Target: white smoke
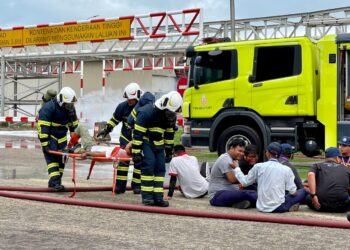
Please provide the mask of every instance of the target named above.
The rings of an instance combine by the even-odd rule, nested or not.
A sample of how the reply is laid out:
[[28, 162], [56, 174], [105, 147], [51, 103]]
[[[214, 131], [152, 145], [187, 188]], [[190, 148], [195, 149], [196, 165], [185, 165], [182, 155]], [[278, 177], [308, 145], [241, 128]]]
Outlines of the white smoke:
[[[122, 97], [123, 93], [122, 90], [106, 89], [104, 96], [102, 90], [90, 92], [77, 100], [76, 109], [78, 116], [90, 130], [92, 130], [95, 122], [108, 121], [112, 116], [118, 104], [126, 100]], [[112, 131], [111, 136], [114, 137], [120, 134], [121, 123]]]

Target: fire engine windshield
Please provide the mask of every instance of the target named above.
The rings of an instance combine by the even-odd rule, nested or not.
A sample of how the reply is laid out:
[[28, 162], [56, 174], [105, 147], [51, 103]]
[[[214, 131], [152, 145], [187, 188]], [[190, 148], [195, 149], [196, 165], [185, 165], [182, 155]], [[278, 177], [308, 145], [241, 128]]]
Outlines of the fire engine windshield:
[[237, 50], [231, 50], [229, 51], [221, 51], [222, 53], [199, 52], [197, 55], [191, 58], [190, 66], [191, 66], [190, 72], [190, 76], [189, 87], [193, 87], [196, 79], [196, 84], [200, 85], [231, 79], [237, 77], [238, 72], [237, 61]]

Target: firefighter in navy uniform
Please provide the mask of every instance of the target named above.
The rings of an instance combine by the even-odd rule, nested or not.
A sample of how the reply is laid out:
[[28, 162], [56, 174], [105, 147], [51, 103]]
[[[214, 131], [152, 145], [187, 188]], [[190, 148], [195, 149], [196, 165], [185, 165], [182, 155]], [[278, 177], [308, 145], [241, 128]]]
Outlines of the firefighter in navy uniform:
[[[108, 135], [113, 129], [116, 126], [121, 122], [122, 122], [121, 134], [119, 139], [120, 147], [124, 149], [126, 145], [127, 145], [131, 138], [131, 131], [127, 123], [127, 119], [133, 109], [138, 102], [143, 92], [142, 91], [137, 83], [129, 83], [125, 88], [123, 96], [127, 100], [119, 104], [116, 109], [111, 119], [107, 123], [106, 127], [98, 133], [97, 137], [104, 137]], [[116, 193], [119, 194], [124, 193], [126, 189], [128, 174], [129, 162], [120, 162], [117, 167], [116, 188]], [[135, 194], [140, 194], [140, 183], [136, 183], [132, 182], [132, 186]]]
[[148, 104], [140, 108], [137, 114], [133, 132], [132, 145], [133, 164], [141, 166], [141, 186], [142, 204], [147, 205], [165, 207], [169, 206], [168, 201], [164, 201], [163, 196], [163, 187], [165, 172], [165, 162], [170, 162], [172, 154], [172, 150], [174, 142], [174, 118], [181, 107], [182, 103], [182, 97], [177, 91], [171, 91], [156, 101], [155, 104]]
[[76, 114], [74, 104], [77, 100], [75, 91], [69, 87], [63, 87], [56, 97], [46, 102], [39, 112], [38, 123], [37, 130], [38, 128], [38, 135], [47, 165], [48, 169], [49, 179], [48, 186], [56, 191], [63, 191], [64, 187], [62, 184], [62, 180], [65, 164], [60, 156], [47, 153], [50, 150], [62, 150], [66, 148], [67, 142], [67, 134], [68, 130], [73, 133], [78, 124], [78, 120]]
[[[153, 94], [147, 91], [148, 92], [143, 93], [139, 101], [130, 114], [127, 120], [128, 125], [131, 131], [134, 129], [135, 122], [137, 114], [140, 108], [150, 103], [154, 105], [155, 99], [155, 98]], [[135, 194], [136, 193], [141, 193], [140, 185], [141, 183], [141, 172], [140, 165], [136, 165], [134, 164], [133, 176], [132, 181], [132, 188]], [[125, 149], [128, 154], [132, 153], [131, 152], [131, 140], [126, 147]]]

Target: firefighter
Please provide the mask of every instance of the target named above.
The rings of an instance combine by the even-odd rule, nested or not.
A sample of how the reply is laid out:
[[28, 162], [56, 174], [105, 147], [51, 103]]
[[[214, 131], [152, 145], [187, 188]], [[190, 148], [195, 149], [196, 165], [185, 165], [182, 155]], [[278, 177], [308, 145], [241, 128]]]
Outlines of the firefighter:
[[73, 132], [78, 125], [78, 121], [74, 105], [77, 100], [75, 91], [69, 87], [63, 87], [56, 97], [46, 102], [39, 112], [38, 123], [38, 135], [47, 165], [49, 177], [48, 187], [53, 188], [54, 191], [63, 191], [64, 187], [62, 184], [62, 176], [64, 171], [65, 163], [62, 158], [62, 157], [48, 153], [49, 150], [64, 150], [67, 144], [67, 131]]
[[[127, 145], [131, 138], [131, 131], [127, 124], [127, 119], [133, 109], [138, 102], [143, 92], [140, 87], [137, 83], [129, 83], [125, 88], [123, 96], [127, 100], [119, 104], [115, 110], [111, 119], [107, 122], [106, 127], [99, 132], [97, 136], [103, 138], [107, 136], [113, 129], [116, 126], [122, 121], [122, 127], [119, 142], [122, 149]], [[124, 193], [126, 189], [128, 173], [129, 166], [129, 162], [120, 162], [117, 168], [116, 187], [116, 193], [119, 194]], [[140, 183], [132, 183], [134, 193], [140, 193]]]
[[[149, 92], [145, 92], [141, 97], [138, 103], [134, 108], [130, 114], [127, 120], [128, 126], [131, 131], [134, 129], [135, 122], [137, 114], [140, 108], [150, 103], [152, 104], [155, 102], [155, 98], [153, 94]], [[133, 190], [135, 194], [140, 194], [141, 192], [140, 186], [141, 182], [141, 172], [140, 165], [138, 165], [134, 164], [133, 176], [131, 185]], [[131, 152], [130, 149], [132, 145], [131, 146], [131, 141], [126, 145], [125, 149], [128, 154], [132, 153]]]
[[132, 152], [134, 165], [141, 165], [141, 186], [142, 204], [147, 205], [165, 207], [169, 206], [169, 202], [163, 200], [163, 186], [165, 171], [165, 160], [170, 161], [172, 154], [172, 150], [174, 142], [174, 117], [181, 107], [182, 103], [182, 98], [179, 93], [175, 91], [171, 91], [157, 100], [154, 104], [148, 104], [140, 108], [137, 114], [132, 139]]

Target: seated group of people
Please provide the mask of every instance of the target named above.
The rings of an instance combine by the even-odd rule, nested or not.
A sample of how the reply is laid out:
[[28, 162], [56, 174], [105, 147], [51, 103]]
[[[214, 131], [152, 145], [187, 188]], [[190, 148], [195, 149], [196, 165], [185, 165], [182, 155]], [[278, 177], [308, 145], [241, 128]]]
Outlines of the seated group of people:
[[350, 146], [350, 137], [344, 137], [339, 143], [339, 149], [333, 147], [326, 149], [324, 162], [313, 164], [308, 173], [308, 181], [303, 183], [296, 169], [290, 161], [293, 157], [294, 149], [290, 144], [273, 142], [269, 144], [265, 153], [267, 162], [257, 163], [259, 153], [254, 145], [246, 145], [242, 139], [236, 139], [230, 142], [228, 151], [220, 156], [210, 169], [210, 177], [207, 171], [201, 171], [196, 157], [188, 155], [181, 144], [174, 147], [174, 157], [170, 163], [169, 173], [170, 177], [169, 191], [165, 198], [171, 200], [177, 179], [182, 193], [186, 198], [200, 198], [208, 194], [210, 205], [217, 206], [243, 208], [255, 207], [262, 212], [272, 212], [279, 213], [298, 210], [300, 204], [306, 204], [315, 211], [336, 212], [347, 212], [350, 208], [350, 170], [349, 166]]

